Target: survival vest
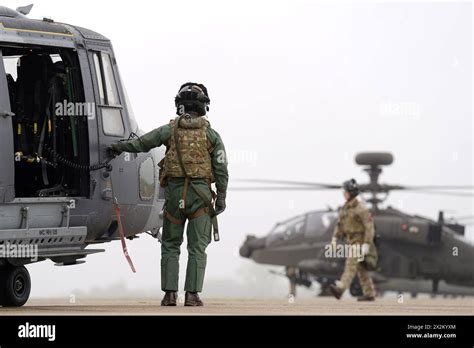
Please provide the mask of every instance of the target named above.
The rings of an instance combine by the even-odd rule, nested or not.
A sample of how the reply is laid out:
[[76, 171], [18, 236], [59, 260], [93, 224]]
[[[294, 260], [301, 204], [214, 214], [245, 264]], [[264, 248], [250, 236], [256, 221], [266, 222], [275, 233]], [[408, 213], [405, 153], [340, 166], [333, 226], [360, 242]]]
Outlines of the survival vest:
[[178, 141], [181, 155], [185, 169], [189, 178], [200, 178], [209, 180], [210, 182], [214, 182], [214, 178], [212, 170], [212, 162], [210, 153], [212, 152], [212, 145], [207, 137], [207, 131], [210, 126], [209, 122], [203, 117], [193, 117], [186, 115], [181, 118], [179, 125], [176, 124], [178, 118], [170, 121], [171, 131], [171, 137], [167, 145], [167, 151], [165, 156], [162, 177], [161, 179], [185, 177], [180, 164], [176, 148], [176, 141]]

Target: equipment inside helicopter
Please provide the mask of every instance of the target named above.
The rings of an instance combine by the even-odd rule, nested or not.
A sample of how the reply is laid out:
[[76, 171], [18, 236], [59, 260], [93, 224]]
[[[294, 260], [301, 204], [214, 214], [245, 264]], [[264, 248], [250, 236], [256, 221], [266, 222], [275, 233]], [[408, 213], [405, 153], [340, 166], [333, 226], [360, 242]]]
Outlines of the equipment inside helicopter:
[[89, 197], [89, 171], [81, 170], [89, 165], [88, 115], [80, 114], [74, 108], [66, 109], [58, 105], [74, 105], [84, 102], [84, 91], [77, 53], [72, 49], [41, 47], [25, 47], [12, 46], [0, 48], [7, 78], [12, 116], [15, 164], [15, 197], [20, 198], [33, 197], [68, 196]]

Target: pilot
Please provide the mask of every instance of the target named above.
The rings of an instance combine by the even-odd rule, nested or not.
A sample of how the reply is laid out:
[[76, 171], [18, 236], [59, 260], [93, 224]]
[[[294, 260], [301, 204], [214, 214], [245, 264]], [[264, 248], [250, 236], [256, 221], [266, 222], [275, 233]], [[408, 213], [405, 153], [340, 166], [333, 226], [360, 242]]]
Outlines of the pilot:
[[[188, 258], [185, 285], [185, 306], [204, 306], [199, 296], [202, 291], [207, 260], [206, 249], [211, 241], [212, 227], [216, 233], [217, 225], [216, 216], [226, 210], [226, 194], [228, 183], [228, 174], [225, 148], [221, 137], [210, 125], [205, 116], [210, 102], [207, 90], [203, 84], [187, 83], [182, 85], [175, 99], [178, 116], [167, 124], [131, 141], [115, 143], [110, 146], [109, 151], [113, 156], [119, 155], [123, 152], [147, 152], [156, 147], [166, 145], [166, 156], [160, 164], [160, 183], [165, 189], [164, 221], [161, 252], [161, 288], [165, 293], [161, 306], [176, 306], [178, 286], [180, 247], [183, 241], [184, 227], [187, 220], [187, 242]], [[211, 186], [215, 182], [217, 194], [212, 191]]]
[[333, 249], [336, 247], [336, 242], [338, 238], [344, 238], [347, 244], [357, 247], [351, 249], [359, 252], [350, 253], [346, 258], [345, 268], [340, 280], [336, 282], [336, 285], [331, 285], [330, 290], [337, 299], [341, 298], [345, 290], [349, 288], [356, 274], [358, 275], [363, 292], [363, 296], [358, 298], [359, 301], [375, 301], [375, 291], [373, 282], [368, 272], [368, 263], [363, 260], [373, 260], [373, 256], [376, 252], [374, 242], [374, 225], [371, 213], [364, 204], [357, 197], [359, 194], [359, 188], [357, 182], [353, 179], [343, 183], [344, 195], [346, 202], [339, 212], [339, 219], [336, 225], [332, 242]]

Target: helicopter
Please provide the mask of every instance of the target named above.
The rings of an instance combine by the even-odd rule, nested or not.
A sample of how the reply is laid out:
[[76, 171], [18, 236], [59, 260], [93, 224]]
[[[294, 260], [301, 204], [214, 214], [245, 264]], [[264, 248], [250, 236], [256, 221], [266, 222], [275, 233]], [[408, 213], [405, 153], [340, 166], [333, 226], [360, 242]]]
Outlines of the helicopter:
[[[163, 223], [162, 210], [164, 202], [164, 192], [160, 185], [155, 169], [165, 153], [158, 148], [143, 154], [123, 154], [112, 161], [106, 149], [111, 144], [129, 137], [137, 137], [143, 134], [136, 121], [121, 78], [111, 41], [99, 33], [77, 26], [55, 22], [51, 19], [35, 20], [27, 17], [33, 5], [13, 9], [0, 6], [0, 253], [0, 305], [18, 307], [27, 303], [31, 288], [31, 280], [25, 265], [50, 259], [58, 265], [67, 266], [83, 263], [86, 256], [105, 251], [87, 247], [120, 239], [126, 252], [125, 238], [132, 239], [144, 231], [159, 239], [159, 230]], [[27, 246], [35, 246], [29, 254]]]
[[[375, 242], [379, 255], [377, 270], [372, 275], [378, 294], [383, 295], [386, 291], [409, 292], [414, 298], [420, 293], [451, 295], [474, 295], [474, 245], [465, 238], [465, 225], [446, 219], [444, 212], [440, 212], [438, 221], [403, 212], [392, 207], [383, 208], [379, 205], [386, 200], [390, 192], [396, 190], [465, 197], [473, 197], [471, 192], [457, 192], [452, 190], [472, 190], [474, 186], [404, 186], [378, 183], [383, 167], [393, 164], [393, 155], [389, 153], [361, 153], [355, 156], [355, 161], [369, 176], [370, 182], [359, 185], [361, 194], [370, 206], [376, 230]], [[290, 285], [290, 294], [295, 295], [297, 285], [310, 288], [314, 281], [320, 284], [320, 296], [330, 296], [329, 286], [338, 280], [343, 271], [345, 259], [326, 254], [338, 217], [338, 212], [329, 208], [299, 215], [277, 224], [268, 235], [258, 238], [249, 234], [239, 251], [240, 255], [261, 264], [284, 266], [285, 272], [277, 273], [288, 278]], [[254, 183], [261, 186], [233, 187], [237, 191], [306, 191], [342, 189], [342, 185], [280, 180], [245, 180], [238, 181]], [[362, 290], [357, 277], [350, 286], [351, 296], [362, 296]], [[445, 282], [442, 289], [439, 284]]]

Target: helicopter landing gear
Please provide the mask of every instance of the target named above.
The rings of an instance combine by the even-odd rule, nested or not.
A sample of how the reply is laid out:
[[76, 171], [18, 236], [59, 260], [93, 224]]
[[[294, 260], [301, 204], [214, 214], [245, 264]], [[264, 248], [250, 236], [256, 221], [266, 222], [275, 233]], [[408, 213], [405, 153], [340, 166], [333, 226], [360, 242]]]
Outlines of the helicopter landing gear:
[[363, 296], [363, 292], [360, 284], [358, 279], [354, 279], [354, 280], [351, 285], [349, 291], [350, 289], [350, 294], [354, 297], [358, 297]]
[[439, 289], [439, 279], [433, 279], [432, 284], [432, 290], [433, 294], [437, 294]]
[[24, 266], [14, 266], [9, 265], [1, 267], [0, 271], [0, 305], [4, 307], [21, 307], [26, 303], [29, 297], [31, 288], [31, 281], [29, 273]]
[[298, 270], [294, 267], [287, 267], [286, 270], [286, 275], [289, 281], [289, 295], [295, 297], [296, 297], [296, 293], [297, 277]]
[[438, 296], [439, 284], [439, 279], [433, 279], [432, 282], [432, 289], [431, 298], [436, 298], [437, 294]]

